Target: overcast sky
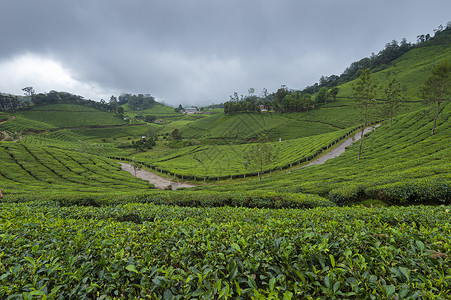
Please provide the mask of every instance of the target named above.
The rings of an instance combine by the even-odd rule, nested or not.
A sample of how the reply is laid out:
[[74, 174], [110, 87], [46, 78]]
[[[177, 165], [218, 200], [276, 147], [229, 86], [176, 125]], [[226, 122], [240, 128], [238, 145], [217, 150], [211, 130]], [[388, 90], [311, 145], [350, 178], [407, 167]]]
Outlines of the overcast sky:
[[21, 88], [32, 85], [37, 92], [66, 91], [94, 100], [109, 100], [110, 96], [125, 93], [150, 93], [158, 100], [171, 105], [204, 105], [227, 101], [232, 93], [246, 94], [249, 88], [255, 88], [257, 95], [266, 87], [270, 93], [284, 84], [293, 89], [302, 89], [318, 81], [322, 75], [341, 74], [350, 63], [382, 50], [386, 44], [394, 39], [398, 41], [405, 37], [410, 42], [415, 42], [418, 34], [433, 34], [434, 29], [451, 21], [451, 0], [308, 0], [120, 0], [0, 0], [0, 92], [22, 94]]

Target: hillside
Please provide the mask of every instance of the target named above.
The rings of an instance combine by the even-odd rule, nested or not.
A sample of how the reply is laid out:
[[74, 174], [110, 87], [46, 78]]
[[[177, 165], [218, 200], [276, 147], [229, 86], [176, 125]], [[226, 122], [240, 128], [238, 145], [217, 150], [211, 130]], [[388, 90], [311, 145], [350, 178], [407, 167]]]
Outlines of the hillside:
[[[161, 156], [151, 156], [146, 153], [134, 155], [138, 160], [160, 170], [179, 176], [203, 178], [215, 180], [219, 178], [242, 177], [246, 175], [254, 175], [258, 172], [254, 169], [246, 169], [244, 154], [250, 151], [254, 144], [247, 144], [229, 145], [202, 145], [185, 147], [168, 152]], [[269, 143], [274, 150], [277, 151], [278, 158], [263, 168], [264, 172], [274, 171], [304, 162], [315, 156], [320, 152], [325, 150], [339, 141], [349, 134], [350, 130], [340, 130], [334, 132], [296, 139]]]
[[121, 105], [126, 113], [126, 115], [132, 118], [133, 118], [138, 115], [144, 116], [149, 115], [155, 116], [157, 119], [172, 118], [179, 117], [183, 114], [175, 112], [173, 107], [160, 103], [156, 102], [151, 108], [139, 110], [134, 110], [130, 108], [128, 103]]
[[[391, 129], [386, 123], [369, 135], [364, 144], [362, 160], [357, 161], [358, 144], [351, 146], [342, 156], [328, 161], [323, 165], [312, 166], [294, 171], [289, 174], [283, 174], [266, 178], [260, 183], [256, 180], [234, 185], [233, 189], [252, 190], [267, 190], [285, 192], [297, 192], [323, 195], [341, 204], [367, 199], [376, 198], [398, 204], [412, 202], [433, 201], [446, 202], [451, 201], [451, 165], [449, 159], [451, 152], [451, 104], [447, 104], [441, 111], [436, 134], [430, 135], [434, 117], [432, 112], [427, 112], [426, 108], [396, 117]], [[221, 186], [203, 189], [221, 191], [228, 190], [230, 186]]]
[[97, 109], [81, 105], [69, 104], [52, 104], [48, 105], [43, 105], [35, 106], [30, 109], [18, 111], [14, 114], [16, 118], [0, 125], [0, 129], [13, 132], [14, 131], [35, 131], [59, 128], [86, 127], [87, 126], [107, 126], [124, 125], [126, 122], [114, 116], [114, 114], [101, 111]]

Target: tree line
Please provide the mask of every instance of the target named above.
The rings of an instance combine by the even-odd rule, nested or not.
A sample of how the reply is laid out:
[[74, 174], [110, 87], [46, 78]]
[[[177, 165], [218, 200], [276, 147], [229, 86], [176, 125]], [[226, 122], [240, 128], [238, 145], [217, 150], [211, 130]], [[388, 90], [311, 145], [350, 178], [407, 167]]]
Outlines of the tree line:
[[85, 99], [81, 96], [65, 92], [61, 92], [53, 90], [47, 93], [35, 93], [34, 88], [30, 86], [22, 89], [27, 100], [29, 101], [21, 101], [18, 96], [0, 93], [0, 110], [7, 111], [14, 111], [23, 108], [28, 108], [34, 105], [65, 104], [76, 104], [94, 108], [103, 111], [113, 113], [120, 118], [124, 118], [125, 110], [120, 105], [128, 103], [129, 107], [134, 110], [143, 110], [153, 107], [157, 102], [153, 96], [140, 94], [136, 95], [132, 94], [123, 94], [118, 97], [112, 95], [110, 98], [109, 103], [102, 99], [99, 101]]
[[1, 94], [0, 92], [0, 110], [7, 111], [15, 111], [23, 107], [27, 107], [28, 106], [32, 104], [29, 102], [22, 102], [20, 101], [18, 96], [11, 95], [7, 94]]
[[227, 114], [250, 113], [259, 113], [263, 110], [278, 112], [296, 112], [309, 111], [309, 110], [327, 103], [329, 101], [335, 101], [339, 90], [337, 86], [331, 89], [324, 87], [314, 96], [305, 92], [297, 90], [290, 90], [283, 84], [276, 92], [270, 93], [264, 88], [261, 97], [254, 95], [255, 90], [253, 88], [249, 89], [249, 95], [239, 97], [236, 91], [233, 96], [230, 96], [230, 101], [224, 102], [224, 113]]

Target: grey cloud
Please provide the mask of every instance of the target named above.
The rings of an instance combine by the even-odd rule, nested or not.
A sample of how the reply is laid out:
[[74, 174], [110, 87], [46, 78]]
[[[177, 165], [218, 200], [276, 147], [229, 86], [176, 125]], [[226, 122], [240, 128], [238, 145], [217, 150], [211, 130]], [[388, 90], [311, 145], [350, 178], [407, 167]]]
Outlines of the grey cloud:
[[414, 43], [416, 35], [430, 32], [440, 24], [446, 24], [451, 6], [449, 0], [415, 1], [363, 1], [359, 0], [339, 1], [328, 0], [312, 1], [287, 0], [283, 1], [252, 0], [248, 1], [190, 0], [182, 1], [106, 0], [88, 1], [52, 0], [34, 1], [16, 0], [0, 2], [0, 11], [6, 12], [0, 20], [0, 35], [2, 39], [0, 50], [0, 63], [23, 53], [31, 53], [53, 58], [69, 69], [75, 78], [82, 82], [95, 82], [106, 90], [129, 92], [149, 92], [173, 105], [180, 103], [201, 104], [224, 101], [235, 91], [245, 93], [250, 86], [260, 90], [264, 87], [271, 91], [284, 84], [294, 88], [303, 88], [317, 81], [321, 75], [339, 74], [353, 61], [381, 50], [388, 41], [405, 38]]

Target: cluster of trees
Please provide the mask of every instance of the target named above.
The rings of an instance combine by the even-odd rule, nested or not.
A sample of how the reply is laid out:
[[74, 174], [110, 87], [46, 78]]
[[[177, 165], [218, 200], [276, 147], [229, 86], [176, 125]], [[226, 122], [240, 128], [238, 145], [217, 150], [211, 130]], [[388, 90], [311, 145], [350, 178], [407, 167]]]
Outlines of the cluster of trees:
[[183, 106], [180, 104], [179, 105], [177, 108], [174, 108], [174, 111], [178, 113], [179, 112], [183, 112], [184, 110]]
[[132, 94], [123, 94], [118, 97], [118, 104], [121, 105], [128, 103], [130, 109], [135, 110], [143, 110], [151, 108], [157, 103], [154, 97], [147, 95], [140, 94], [136, 95]]
[[11, 95], [7, 94], [1, 94], [0, 92], [0, 110], [7, 111], [7, 110], [14, 111], [22, 107], [25, 107], [30, 105], [32, 103], [28, 102], [21, 103], [18, 97], [18, 96]]
[[245, 96], [238, 97], [236, 91], [233, 96], [230, 96], [230, 101], [224, 103], [224, 110], [225, 114], [250, 113], [257, 113], [261, 111], [261, 106], [268, 111], [270, 110], [276, 112], [294, 112], [307, 111], [311, 109], [335, 100], [339, 91], [337, 87], [330, 89], [324, 87], [314, 96], [306, 92], [295, 90], [290, 90], [283, 84], [276, 92], [269, 94], [265, 88], [263, 91], [261, 97], [254, 95], [254, 89], [249, 89], [249, 96], [243, 97]]
[[256, 91], [253, 89], [249, 89], [249, 96], [245, 97], [242, 94], [240, 98], [236, 91], [233, 96], [230, 96], [230, 101], [224, 102], [224, 110], [225, 114], [249, 113], [256, 113], [260, 112], [260, 106], [264, 100], [252, 94]]
[[145, 137], [137, 141], [132, 141], [132, 146], [135, 150], [140, 151], [145, 151], [149, 149], [152, 149], [156, 144], [155, 138], [153, 135], [149, 137]]
[[36, 105], [61, 104], [75, 104], [82, 105], [98, 109], [103, 111], [112, 112], [116, 112], [117, 108], [117, 103], [107, 103], [102, 99], [100, 102], [88, 99], [84, 99], [82, 96], [76, 95], [66, 92], [60, 92], [53, 90], [47, 93], [41, 93], [35, 94], [33, 87], [27, 87], [23, 89], [26, 96], [30, 97], [33, 104]]
[[154, 122], [156, 120], [156, 116], [152, 115], [140, 116], [142, 115], [136, 115], [134, 118], [137, 120], [146, 121], [144, 122], [150, 123]]

